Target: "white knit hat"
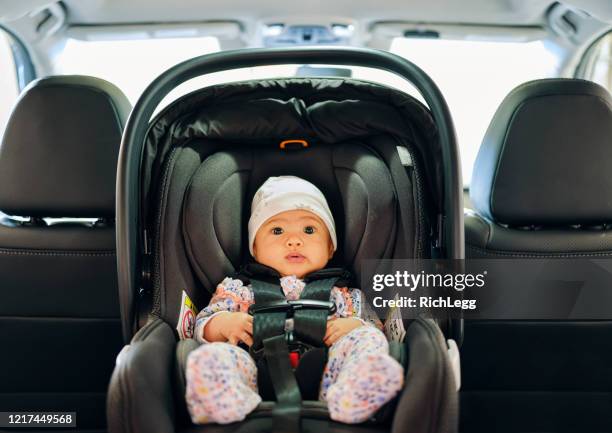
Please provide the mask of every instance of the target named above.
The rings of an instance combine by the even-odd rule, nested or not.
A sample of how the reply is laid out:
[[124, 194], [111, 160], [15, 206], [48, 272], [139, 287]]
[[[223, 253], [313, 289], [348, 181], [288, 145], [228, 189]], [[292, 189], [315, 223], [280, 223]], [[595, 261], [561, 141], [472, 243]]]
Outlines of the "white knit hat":
[[249, 243], [249, 250], [253, 256], [253, 246], [256, 234], [259, 229], [269, 218], [282, 212], [293, 210], [306, 210], [312, 212], [320, 218], [328, 229], [335, 251], [337, 247], [337, 242], [334, 219], [323, 193], [313, 184], [301, 178], [294, 176], [269, 177], [257, 191], [254, 196], [251, 207], [251, 214], [248, 225]]

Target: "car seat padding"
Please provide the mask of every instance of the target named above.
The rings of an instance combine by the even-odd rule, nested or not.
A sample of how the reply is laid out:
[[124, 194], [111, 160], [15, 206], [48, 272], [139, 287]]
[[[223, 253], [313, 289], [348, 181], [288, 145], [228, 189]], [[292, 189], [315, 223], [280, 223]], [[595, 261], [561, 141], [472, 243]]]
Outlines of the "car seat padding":
[[115, 185], [117, 161], [122, 131], [131, 107], [129, 102], [117, 87], [106, 81], [97, 78], [84, 76], [55, 76], [37, 80], [24, 89], [7, 123], [0, 146], [2, 153], [0, 160], [0, 210], [11, 215], [34, 217], [102, 217], [115, 219]]

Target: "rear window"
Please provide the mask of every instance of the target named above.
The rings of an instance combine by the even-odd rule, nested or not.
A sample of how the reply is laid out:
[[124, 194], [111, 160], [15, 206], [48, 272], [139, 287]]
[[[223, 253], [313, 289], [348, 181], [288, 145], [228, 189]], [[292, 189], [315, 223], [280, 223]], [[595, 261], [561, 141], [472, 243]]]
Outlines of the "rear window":
[[464, 184], [469, 185], [471, 179], [473, 165], [485, 132], [497, 108], [505, 97], [513, 88], [526, 81], [557, 76], [559, 66], [557, 57], [546, 46], [542, 41], [521, 42], [458, 40], [403, 38], [395, 38], [392, 44], [391, 51], [408, 59], [428, 73], [443, 93], [452, 115], [460, 150]]
[[16, 101], [19, 91], [18, 86], [16, 65], [11, 46], [11, 37], [4, 31], [0, 28], [0, 137], [1, 137], [10, 113]]
[[603, 36], [588, 49], [583, 58], [577, 74], [578, 76], [595, 82], [604, 87], [609, 91], [612, 91], [612, 33], [608, 33]]
[[166, 39], [156, 38], [152, 39], [112, 40], [90, 40], [68, 39], [63, 50], [54, 60], [54, 72], [58, 74], [77, 74], [95, 76], [106, 80], [118, 86], [133, 104], [151, 81], [168, 68], [187, 59], [219, 50], [219, 43], [215, 37], [202, 37], [200, 38], [170, 38]]
[[[496, 109], [504, 97], [512, 88], [527, 80], [557, 76], [558, 60], [542, 41], [520, 42], [401, 38], [395, 38], [392, 43], [390, 51], [409, 59], [427, 72], [439, 86], [446, 99], [454, 120], [462, 161], [464, 184], [469, 185], [474, 161], [485, 131]], [[62, 74], [85, 74], [103, 78], [119, 86], [134, 104], [147, 85], [164, 70], [184, 60], [220, 50], [219, 41], [214, 37], [162, 38], [123, 40], [92, 40], [68, 39], [64, 49], [55, 59], [55, 72]], [[298, 65], [281, 65], [236, 70], [213, 74], [183, 84], [164, 100], [158, 109], [182, 94], [206, 85], [247, 79], [294, 76], [298, 70]], [[352, 77], [378, 82], [398, 88], [421, 99], [414, 88], [393, 74], [368, 68], [351, 67]]]

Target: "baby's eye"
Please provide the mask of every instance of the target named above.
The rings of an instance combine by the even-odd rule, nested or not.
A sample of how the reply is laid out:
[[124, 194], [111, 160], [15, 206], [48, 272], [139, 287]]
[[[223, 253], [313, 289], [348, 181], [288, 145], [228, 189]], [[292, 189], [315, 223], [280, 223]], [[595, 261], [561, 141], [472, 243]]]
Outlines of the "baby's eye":
[[275, 235], [281, 235], [283, 233], [283, 229], [280, 227], [275, 227], [272, 229], [272, 233]]
[[307, 226], [305, 227], [304, 228], [304, 233], [309, 234], [314, 234], [316, 230], [313, 226]]

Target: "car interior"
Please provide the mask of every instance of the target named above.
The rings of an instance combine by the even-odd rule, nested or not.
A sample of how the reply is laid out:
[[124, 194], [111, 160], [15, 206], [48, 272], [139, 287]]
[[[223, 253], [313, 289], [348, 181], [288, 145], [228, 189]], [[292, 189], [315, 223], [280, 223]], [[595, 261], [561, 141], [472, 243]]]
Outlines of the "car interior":
[[270, 176], [295, 175], [312, 182], [324, 192], [335, 218], [339, 244], [331, 264], [349, 270], [357, 284], [371, 278], [363, 264], [369, 261], [428, 260], [605, 260], [612, 255], [612, 202], [605, 191], [612, 190], [612, 3], [606, 0], [466, 0], [289, 3], [272, 0], [258, 2], [103, 0], [0, 1], [0, 345], [0, 431], [40, 431], [49, 425], [27, 423], [16, 414], [74, 414], [68, 425], [54, 424], [52, 431], [107, 432], [443, 432], [612, 432], [612, 319], [469, 319], [449, 311], [399, 321], [403, 334], [388, 349], [405, 370], [403, 390], [363, 424], [332, 422], [326, 403], [316, 400], [325, 354], [315, 343], [290, 370], [286, 351], [258, 366], [261, 403], [244, 421], [228, 424], [193, 424], [185, 400], [187, 359], [199, 345], [189, 334], [194, 324], [185, 317], [185, 304], [204, 309], [224, 276], [235, 274], [249, 261], [247, 223], [255, 190]]

